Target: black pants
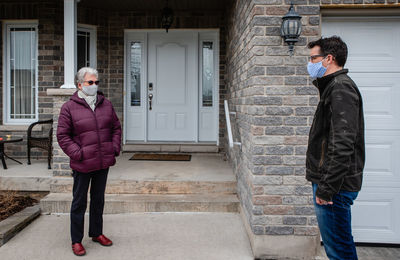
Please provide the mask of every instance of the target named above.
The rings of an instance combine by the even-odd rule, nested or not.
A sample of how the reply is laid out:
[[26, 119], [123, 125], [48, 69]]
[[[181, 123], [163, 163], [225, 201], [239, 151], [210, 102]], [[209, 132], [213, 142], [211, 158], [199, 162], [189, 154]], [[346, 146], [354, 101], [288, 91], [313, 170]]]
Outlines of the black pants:
[[89, 224], [89, 237], [96, 237], [102, 234], [103, 223], [104, 196], [109, 168], [100, 170], [87, 173], [84, 173], [73, 171], [74, 184], [73, 185], [73, 198], [70, 217], [71, 221], [71, 235], [72, 243], [81, 243], [84, 231], [84, 218], [87, 205], [87, 196], [89, 185], [90, 183], [90, 201]]

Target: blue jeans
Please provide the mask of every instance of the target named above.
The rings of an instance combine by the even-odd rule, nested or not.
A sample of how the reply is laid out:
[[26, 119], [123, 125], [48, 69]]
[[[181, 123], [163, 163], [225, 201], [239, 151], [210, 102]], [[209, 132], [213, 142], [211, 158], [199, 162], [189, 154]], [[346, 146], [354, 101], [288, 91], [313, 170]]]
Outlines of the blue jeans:
[[357, 192], [341, 191], [332, 197], [333, 205], [318, 205], [315, 199], [315, 195], [317, 188], [317, 184], [313, 184], [313, 194], [315, 210], [320, 231], [324, 245], [325, 250], [327, 255], [330, 260], [357, 260], [357, 254], [352, 234], [351, 223], [351, 206], [359, 193]]

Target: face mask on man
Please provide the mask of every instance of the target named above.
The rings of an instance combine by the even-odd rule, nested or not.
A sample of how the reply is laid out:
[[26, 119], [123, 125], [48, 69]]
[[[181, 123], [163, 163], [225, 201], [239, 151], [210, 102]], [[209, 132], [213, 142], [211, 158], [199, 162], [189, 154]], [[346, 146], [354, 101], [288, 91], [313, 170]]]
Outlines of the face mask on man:
[[327, 68], [322, 65], [322, 61], [323, 61], [322, 59], [321, 61], [316, 63], [308, 62], [307, 70], [308, 70], [309, 75], [313, 78], [322, 78], [325, 73], [327, 69]]
[[89, 86], [82, 85], [82, 90], [85, 94], [89, 96], [93, 96], [97, 94], [98, 86], [99, 85], [93, 84], [91, 85], [87, 85]]

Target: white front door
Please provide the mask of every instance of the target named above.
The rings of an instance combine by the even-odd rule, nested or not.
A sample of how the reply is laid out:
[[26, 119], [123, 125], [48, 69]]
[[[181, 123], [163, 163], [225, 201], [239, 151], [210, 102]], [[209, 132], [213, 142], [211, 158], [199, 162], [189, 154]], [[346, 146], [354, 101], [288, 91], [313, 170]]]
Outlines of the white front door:
[[218, 30], [171, 30], [167, 33], [163, 30], [125, 30], [125, 82], [124, 143], [157, 142], [210, 142], [217, 143], [218, 137], [218, 122], [219, 97], [218, 93], [219, 79], [219, 59]]
[[379, 17], [335, 18], [323, 18], [322, 27], [322, 36], [339, 35], [347, 43], [349, 50], [349, 57], [345, 67], [349, 68], [350, 75], [359, 87], [363, 97], [366, 133], [366, 163], [364, 173], [363, 187], [353, 207], [353, 234], [356, 242], [386, 243], [400, 243], [400, 103], [400, 53], [399, 49], [400, 35], [400, 19]]
[[197, 40], [197, 33], [191, 32], [154, 32], [148, 34], [148, 124], [148, 141], [196, 141], [197, 133], [197, 90], [198, 82], [197, 65], [198, 61]]

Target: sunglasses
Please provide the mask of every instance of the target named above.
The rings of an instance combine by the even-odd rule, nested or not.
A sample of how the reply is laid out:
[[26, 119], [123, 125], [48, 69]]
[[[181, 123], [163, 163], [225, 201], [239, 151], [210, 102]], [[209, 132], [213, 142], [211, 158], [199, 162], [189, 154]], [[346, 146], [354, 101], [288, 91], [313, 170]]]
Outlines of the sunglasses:
[[321, 57], [325, 57], [325, 55], [320, 54], [318, 55], [313, 55], [309, 57], [310, 62], [311, 61], [314, 61], [316, 58]]
[[89, 80], [91, 81], [83, 81], [86, 82], [90, 85], [96, 84], [97, 85], [98, 85], [100, 81], [99, 80], [95, 81]]

